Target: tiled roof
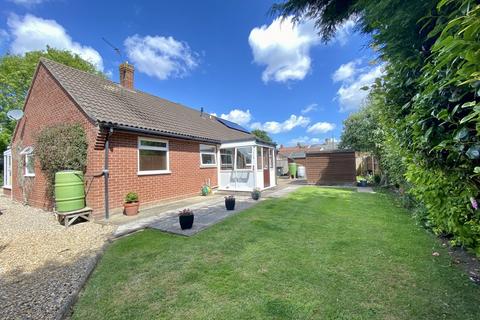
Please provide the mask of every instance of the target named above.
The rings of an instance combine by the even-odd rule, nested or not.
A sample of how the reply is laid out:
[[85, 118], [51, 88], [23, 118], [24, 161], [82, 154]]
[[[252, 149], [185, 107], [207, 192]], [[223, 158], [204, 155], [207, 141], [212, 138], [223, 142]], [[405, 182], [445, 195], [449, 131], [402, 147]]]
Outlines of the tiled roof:
[[53, 76], [90, 118], [101, 124], [110, 124], [132, 129], [139, 129], [154, 133], [179, 136], [191, 139], [219, 142], [247, 140], [254, 140], [255, 138], [252, 134], [229, 128], [218, 121], [215, 117], [205, 114], [201, 116], [200, 111], [136, 90], [127, 89], [116, 83], [102, 77], [81, 71], [47, 59], [43, 58], [39, 61]]

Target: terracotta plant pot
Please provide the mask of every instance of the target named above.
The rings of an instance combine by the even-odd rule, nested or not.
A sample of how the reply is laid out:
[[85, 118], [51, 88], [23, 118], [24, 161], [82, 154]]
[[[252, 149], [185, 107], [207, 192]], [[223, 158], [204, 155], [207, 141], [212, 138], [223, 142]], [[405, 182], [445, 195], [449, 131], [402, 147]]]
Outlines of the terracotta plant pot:
[[138, 214], [139, 208], [139, 202], [133, 202], [129, 203], [124, 203], [124, 214], [128, 216], [133, 216]]

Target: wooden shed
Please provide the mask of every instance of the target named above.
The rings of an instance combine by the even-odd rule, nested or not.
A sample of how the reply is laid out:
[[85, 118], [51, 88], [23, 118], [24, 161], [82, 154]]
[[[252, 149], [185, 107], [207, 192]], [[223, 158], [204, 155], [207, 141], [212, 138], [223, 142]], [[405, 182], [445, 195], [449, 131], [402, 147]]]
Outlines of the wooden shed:
[[308, 183], [320, 185], [351, 185], [355, 183], [356, 179], [356, 174], [355, 151], [334, 150], [336, 151], [324, 151], [306, 152], [306, 174]]

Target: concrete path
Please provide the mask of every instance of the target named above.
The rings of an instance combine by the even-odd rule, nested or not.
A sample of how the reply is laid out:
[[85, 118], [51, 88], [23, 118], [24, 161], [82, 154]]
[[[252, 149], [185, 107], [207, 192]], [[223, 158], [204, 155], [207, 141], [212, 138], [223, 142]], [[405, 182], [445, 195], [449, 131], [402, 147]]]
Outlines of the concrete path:
[[[203, 197], [204, 201], [198, 203], [197, 199], [191, 203], [184, 201], [180, 202], [178, 207], [174, 208], [171, 204], [166, 211], [164, 207], [159, 207], [157, 212], [154, 215], [155, 208], [149, 208], [150, 216], [143, 218], [139, 217], [132, 221], [120, 224], [114, 234], [116, 238], [140, 230], [147, 228], [152, 228], [171, 233], [188, 236], [193, 235], [211, 226], [232, 215], [240, 212], [253, 206], [259, 202], [269, 198], [279, 198], [285, 196], [303, 186], [304, 185], [294, 185], [286, 184], [270, 190], [263, 191], [262, 196], [259, 201], [255, 201], [248, 195], [235, 195], [236, 203], [235, 210], [229, 211], [225, 210], [224, 197], [214, 196]], [[195, 220], [192, 229], [186, 230], [181, 230], [178, 219], [178, 212], [184, 208], [188, 208], [195, 212]]]
[[236, 196], [236, 201], [235, 210], [227, 211], [225, 208], [225, 204], [223, 198], [222, 200], [210, 205], [204, 206], [194, 210], [194, 223], [192, 229], [181, 230], [179, 223], [178, 210], [154, 223], [148, 226], [152, 228], [167, 232], [181, 235], [190, 236], [195, 234], [221, 221], [230, 216], [240, 212], [253, 206], [258, 202], [248, 197], [240, 197]]
[[364, 193], [375, 193], [371, 187], [357, 187], [357, 192]]

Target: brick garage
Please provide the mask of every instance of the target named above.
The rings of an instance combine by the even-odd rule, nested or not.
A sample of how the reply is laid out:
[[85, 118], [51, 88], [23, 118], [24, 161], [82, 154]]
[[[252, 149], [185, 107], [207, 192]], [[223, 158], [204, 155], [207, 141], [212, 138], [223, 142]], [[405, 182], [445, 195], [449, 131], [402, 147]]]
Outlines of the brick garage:
[[[104, 168], [105, 156], [106, 132], [111, 130], [108, 152], [109, 176], [109, 198], [108, 207], [114, 212], [121, 211], [125, 195], [132, 191], [138, 193], [142, 205], [150, 205], [169, 199], [183, 198], [199, 194], [202, 185], [208, 181], [213, 188], [219, 184], [218, 173], [220, 169], [218, 155], [219, 145], [233, 141], [255, 145], [258, 140], [248, 132], [233, 128], [215, 118], [193, 109], [133, 89], [133, 66], [128, 66], [122, 75], [130, 79], [121, 79], [122, 86], [103, 78], [73, 69], [43, 58], [37, 68], [24, 108], [24, 116], [17, 124], [11, 144], [12, 163], [11, 188], [4, 188], [4, 193], [16, 200], [33, 206], [51, 210], [54, 205], [47, 195], [47, 183], [37, 161], [34, 166], [34, 176], [25, 176], [25, 167], [20, 168], [20, 152], [26, 147], [34, 147], [36, 136], [43, 128], [57, 124], [80, 123], [85, 130], [88, 139], [87, 164], [85, 175], [86, 205], [92, 208], [96, 217], [102, 217], [105, 210], [104, 178], [101, 174]], [[161, 139], [168, 142], [167, 156], [169, 168], [161, 173], [139, 172], [139, 137], [153, 139]], [[201, 165], [200, 144], [215, 146], [217, 158], [216, 163], [209, 166]], [[121, 71], [125, 70], [123, 63]]]
[[351, 185], [355, 183], [356, 179], [355, 152], [353, 151], [319, 151], [317, 152], [307, 152], [306, 157], [306, 174], [308, 183], [319, 185]]

